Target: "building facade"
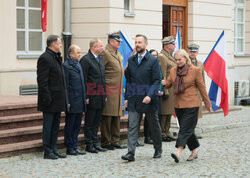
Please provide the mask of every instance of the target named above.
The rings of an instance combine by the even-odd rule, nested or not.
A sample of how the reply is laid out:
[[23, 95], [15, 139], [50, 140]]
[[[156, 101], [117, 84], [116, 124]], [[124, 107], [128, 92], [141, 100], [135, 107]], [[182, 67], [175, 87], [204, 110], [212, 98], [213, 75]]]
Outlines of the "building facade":
[[[227, 74], [229, 85], [229, 94], [230, 105], [234, 104], [234, 82], [240, 80], [250, 80], [250, 0], [150, 0], [69, 0], [70, 4], [72, 43], [77, 44], [82, 48], [82, 54], [87, 53], [89, 46], [89, 40], [95, 37], [100, 38], [106, 45], [107, 39], [107, 33], [119, 30], [126, 31], [134, 40], [134, 36], [139, 33], [144, 34], [149, 38], [149, 44], [148, 49], [157, 49], [158, 51], [162, 48], [161, 40], [164, 36], [176, 34], [177, 25], [181, 31], [182, 43], [184, 49], [188, 43], [195, 42], [200, 45], [200, 51], [199, 60], [204, 61], [221, 33], [224, 29], [227, 40], [227, 57], [228, 63]], [[2, 27], [0, 31], [2, 41], [0, 49], [1, 54], [0, 63], [0, 95], [20, 95], [25, 86], [36, 86], [36, 67], [37, 59], [46, 47], [46, 37], [50, 34], [56, 34], [62, 36], [64, 29], [65, 0], [48, 0], [48, 16], [47, 31], [42, 33], [40, 22], [41, 4], [40, 0], [2, 0], [0, 8], [0, 19]], [[209, 87], [211, 80], [206, 78], [207, 89]]]

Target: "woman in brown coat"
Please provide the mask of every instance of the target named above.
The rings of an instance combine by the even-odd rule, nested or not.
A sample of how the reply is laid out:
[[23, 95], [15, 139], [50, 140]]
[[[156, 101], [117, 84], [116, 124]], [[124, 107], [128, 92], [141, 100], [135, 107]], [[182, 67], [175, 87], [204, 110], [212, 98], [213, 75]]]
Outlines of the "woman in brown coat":
[[191, 154], [187, 160], [187, 161], [191, 161], [198, 158], [196, 147], [197, 148], [199, 147], [199, 143], [194, 132], [197, 122], [198, 116], [198, 112], [200, 104], [198, 93], [198, 89], [204, 101], [206, 109], [210, 112], [211, 110], [211, 104], [206, 91], [202, 76], [202, 72], [199, 68], [192, 65], [188, 55], [185, 50], [181, 49], [176, 52], [174, 56], [177, 66], [171, 69], [170, 75], [167, 79], [162, 81], [162, 85], [166, 88], [173, 86], [174, 92], [174, 97], [175, 112], [179, 121], [180, 129], [178, 134], [178, 138], [176, 142], [177, 154], [172, 153], [171, 156], [175, 161], [177, 163], [178, 163], [182, 152], [186, 145], [190, 148]]

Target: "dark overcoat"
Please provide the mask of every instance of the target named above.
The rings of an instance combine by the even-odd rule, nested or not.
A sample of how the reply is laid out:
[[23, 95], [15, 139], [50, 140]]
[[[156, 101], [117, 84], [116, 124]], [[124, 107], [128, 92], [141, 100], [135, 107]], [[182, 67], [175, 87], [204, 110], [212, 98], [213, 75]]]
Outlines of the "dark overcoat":
[[106, 101], [105, 102], [106, 96], [105, 76], [105, 69], [104, 64], [102, 58], [100, 58], [100, 62], [98, 62], [94, 55], [89, 51], [86, 55], [81, 58], [80, 63], [81, 64], [84, 76], [86, 89], [87, 90], [86, 94], [86, 98], [90, 100], [89, 101], [88, 107], [95, 109], [102, 109], [105, 107]]
[[66, 91], [64, 73], [62, 65], [62, 58], [60, 53], [56, 53], [48, 48], [46, 48], [46, 50], [39, 58], [37, 64], [37, 72], [38, 94], [38, 110], [45, 112], [59, 112], [64, 111], [66, 110], [67, 102], [66, 98], [67, 93]]
[[68, 96], [68, 101], [70, 105], [69, 111], [67, 112], [72, 113], [79, 113], [86, 112], [86, 92], [84, 78], [82, 69], [80, 64], [78, 62], [78, 66], [69, 56], [68, 59], [65, 61], [63, 65], [65, 74], [66, 87]]
[[[128, 108], [127, 106], [128, 111], [144, 112], [153, 112], [157, 111], [159, 103], [158, 90], [159, 90], [160, 82], [160, 67], [158, 59], [156, 58], [147, 51], [140, 64], [138, 64], [138, 54], [132, 56], [128, 59], [128, 63], [127, 67], [125, 71], [126, 82], [126, 86], [125, 99], [128, 100]], [[147, 104], [143, 103], [142, 104], [143, 99], [147, 96], [151, 97], [151, 102]]]

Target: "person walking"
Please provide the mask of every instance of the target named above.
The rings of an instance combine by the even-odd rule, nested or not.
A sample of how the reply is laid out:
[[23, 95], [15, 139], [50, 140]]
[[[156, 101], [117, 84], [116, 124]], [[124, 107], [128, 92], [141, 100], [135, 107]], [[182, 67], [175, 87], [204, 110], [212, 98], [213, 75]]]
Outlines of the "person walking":
[[197, 123], [200, 101], [198, 95], [198, 89], [204, 101], [206, 109], [210, 112], [211, 110], [211, 105], [202, 76], [201, 70], [193, 65], [192, 64], [188, 55], [185, 50], [182, 49], [175, 52], [174, 56], [177, 66], [171, 69], [170, 74], [167, 80], [162, 80], [162, 84], [165, 88], [169, 88], [173, 85], [174, 95], [174, 104], [175, 110], [178, 120], [180, 127], [175, 147], [177, 148], [176, 154], [172, 153], [171, 156], [177, 164], [179, 162], [182, 152], [186, 145], [187, 145], [191, 152], [191, 154], [186, 161], [192, 161], [198, 158], [197, 148], [200, 146], [195, 134], [195, 128]]

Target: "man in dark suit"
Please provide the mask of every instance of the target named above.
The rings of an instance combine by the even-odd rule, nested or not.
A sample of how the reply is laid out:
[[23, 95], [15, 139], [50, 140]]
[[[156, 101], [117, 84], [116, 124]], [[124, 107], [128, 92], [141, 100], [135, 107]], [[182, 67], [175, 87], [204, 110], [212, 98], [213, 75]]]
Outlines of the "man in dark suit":
[[85, 118], [84, 131], [85, 138], [86, 150], [91, 153], [98, 153], [98, 151], [104, 152], [108, 150], [106, 148], [102, 148], [99, 144], [98, 137], [97, 132], [98, 134], [98, 128], [100, 123], [103, 110], [105, 106], [106, 98], [105, 91], [106, 93], [105, 78], [105, 69], [103, 61], [99, 56], [103, 50], [103, 46], [102, 42], [98, 39], [94, 39], [90, 41], [90, 48], [88, 54], [87, 54], [81, 58], [80, 63], [82, 67], [87, 91], [86, 98], [87, 110]]
[[148, 44], [146, 36], [138, 34], [140, 35], [136, 35], [135, 42], [135, 46], [137, 53], [136, 55], [132, 56], [128, 59], [128, 65], [125, 73], [126, 81], [125, 103], [125, 107], [127, 107], [129, 124], [128, 131], [128, 153], [120, 158], [124, 160], [133, 161], [135, 160], [134, 156], [135, 154], [136, 144], [138, 137], [138, 133], [139, 129], [140, 119], [143, 113], [146, 115], [149, 125], [152, 136], [155, 152], [153, 158], [160, 158], [162, 151], [162, 145], [161, 130], [160, 125], [158, 119], [158, 111], [157, 113], [159, 102], [158, 91], [160, 84], [160, 68], [158, 60], [146, 50], [147, 43]]
[[66, 153], [69, 155], [82, 155], [87, 154], [83, 151], [79, 150], [77, 145], [78, 141], [78, 137], [81, 126], [82, 118], [83, 114], [85, 114], [86, 110], [86, 94], [84, 78], [82, 69], [80, 64], [79, 61], [81, 54], [81, 50], [79, 46], [75, 45], [71, 45], [69, 48], [69, 54], [68, 58], [64, 64], [63, 65], [65, 73], [66, 86], [68, 95], [68, 106], [69, 110], [66, 113], [64, 133], [64, 139], [65, 145], [67, 149]]
[[65, 158], [66, 154], [59, 153], [56, 146], [60, 122], [61, 112], [66, 110], [67, 102], [67, 95], [66, 91], [64, 73], [62, 65], [62, 59], [60, 51], [62, 44], [59, 36], [55, 35], [50, 35], [47, 39], [47, 46], [46, 50], [39, 58], [37, 64], [37, 72], [38, 94], [38, 110], [43, 112], [43, 133], [42, 137], [43, 141], [44, 153], [44, 159], [52, 159]]

